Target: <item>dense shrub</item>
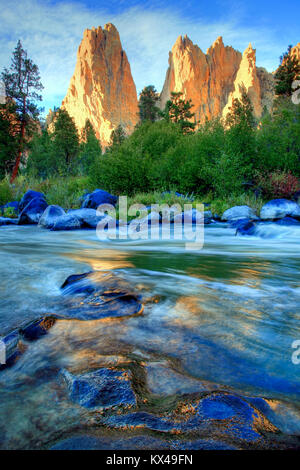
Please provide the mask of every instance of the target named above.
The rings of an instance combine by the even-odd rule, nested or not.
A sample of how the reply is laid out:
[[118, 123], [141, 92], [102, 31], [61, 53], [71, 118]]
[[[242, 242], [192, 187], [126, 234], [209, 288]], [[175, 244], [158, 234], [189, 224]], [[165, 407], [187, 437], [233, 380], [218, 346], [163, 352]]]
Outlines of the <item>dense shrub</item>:
[[282, 172], [279, 170], [268, 174], [257, 174], [256, 181], [257, 181], [257, 185], [261, 190], [263, 194], [266, 198], [276, 197], [281, 198], [290, 198], [294, 193], [300, 189], [300, 180], [290, 172]]

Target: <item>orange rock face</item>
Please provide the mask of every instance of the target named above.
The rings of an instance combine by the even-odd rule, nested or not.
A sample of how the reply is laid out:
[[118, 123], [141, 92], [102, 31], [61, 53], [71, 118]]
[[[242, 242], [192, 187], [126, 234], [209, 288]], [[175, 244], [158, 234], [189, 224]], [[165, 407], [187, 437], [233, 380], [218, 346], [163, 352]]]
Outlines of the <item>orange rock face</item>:
[[62, 107], [73, 117], [79, 131], [84, 127], [88, 118], [95, 129], [96, 135], [104, 147], [109, 143], [112, 130], [121, 124], [127, 134], [132, 132], [138, 120], [138, 109], [136, 88], [132, 77], [129, 63], [125, 52], [122, 48], [118, 31], [111, 23], [105, 25], [103, 29], [101, 27], [85, 30], [77, 55], [77, 61], [74, 74], [71, 79], [68, 91], [62, 103]]
[[242, 59], [240, 52], [236, 51], [231, 47], [225, 47], [220, 36], [208, 50], [206, 54], [186, 36], [183, 38], [179, 36], [172, 49], [169, 55], [169, 66], [161, 96], [161, 107], [164, 107], [166, 102], [170, 97], [170, 92], [182, 92], [184, 99], [191, 99], [194, 106], [192, 110], [195, 114], [196, 120], [203, 122], [207, 116], [208, 119], [220, 115], [228, 100], [229, 95], [233, 88], [233, 84]]
[[162, 109], [170, 96], [171, 91], [182, 92], [184, 99], [191, 99], [194, 106], [192, 110], [197, 121], [204, 122], [206, 118], [210, 118], [221, 116], [225, 117], [228, 112], [234, 98], [241, 98], [241, 88], [245, 87], [254, 107], [254, 115], [260, 116], [264, 107], [270, 109], [273, 99], [273, 76], [262, 68], [257, 69], [255, 51], [250, 44], [243, 54], [228, 46], [224, 46], [222, 38], [218, 38], [208, 50], [206, 54], [185, 35], [184, 39], [180, 36], [175, 43], [169, 55], [169, 66], [161, 96], [160, 105]]

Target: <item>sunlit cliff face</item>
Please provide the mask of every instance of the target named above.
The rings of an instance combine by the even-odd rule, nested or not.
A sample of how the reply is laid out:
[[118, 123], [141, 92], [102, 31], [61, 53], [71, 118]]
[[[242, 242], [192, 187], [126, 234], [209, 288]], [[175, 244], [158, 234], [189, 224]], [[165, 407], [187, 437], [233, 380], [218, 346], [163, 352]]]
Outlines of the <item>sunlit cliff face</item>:
[[103, 146], [107, 146], [110, 140], [112, 130], [120, 124], [128, 135], [132, 132], [137, 122], [138, 109], [136, 88], [132, 77], [129, 63], [125, 52], [122, 48], [118, 31], [113, 24], [108, 23], [102, 28], [85, 29], [82, 41], [78, 49], [76, 66], [66, 96], [61, 105], [73, 118], [79, 131], [84, 128], [87, 118], [92, 124], [98, 138]]
[[192, 110], [197, 121], [204, 122], [206, 118], [210, 119], [220, 116], [226, 117], [234, 98], [241, 98], [242, 90], [245, 89], [251, 99], [254, 109], [254, 113], [257, 117], [261, 115], [262, 110], [265, 105], [270, 108], [273, 99], [272, 86], [274, 77], [262, 68], [256, 68], [256, 56], [255, 51], [250, 44], [243, 54], [229, 46], [225, 46], [220, 36], [207, 51], [206, 54], [186, 36], [183, 39], [180, 35], [169, 54], [169, 65], [161, 97], [161, 107], [163, 108], [172, 91], [182, 92], [185, 99], [191, 99], [194, 106]]

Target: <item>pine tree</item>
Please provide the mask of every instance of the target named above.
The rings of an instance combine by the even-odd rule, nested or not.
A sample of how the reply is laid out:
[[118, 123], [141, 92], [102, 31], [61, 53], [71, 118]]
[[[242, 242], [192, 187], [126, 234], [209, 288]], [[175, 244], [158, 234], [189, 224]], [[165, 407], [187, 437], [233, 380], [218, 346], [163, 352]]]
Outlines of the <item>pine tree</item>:
[[253, 113], [254, 109], [250, 99], [244, 87], [241, 93], [241, 99], [235, 98], [232, 103], [232, 105], [229, 109], [229, 112], [226, 118], [226, 126], [230, 127], [241, 124], [246, 126], [250, 128], [255, 128], [256, 122]]
[[280, 65], [277, 70], [274, 76], [276, 83], [275, 88], [275, 92], [278, 96], [289, 97], [292, 95], [295, 90], [292, 87], [294, 81], [300, 79], [300, 64], [297, 58], [291, 55], [292, 46], [290, 45], [287, 50], [280, 58]]
[[5, 175], [11, 173], [13, 168], [16, 156], [17, 150], [17, 141], [16, 137], [13, 132], [13, 126], [12, 124], [15, 117], [9, 114], [8, 111], [7, 106], [3, 104], [0, 104], [0, 179], [4, 178]]
[[156, 105], [159, 99], [159, 95], [153, 85], [145, 86], [140, 94], [138, 108], [139, 106], [139, 117], [141, 122], [148, 121], [154, 122], [158, 119], [159, 113], [159, 109]]
[[89, 170], [95, 161], [97, 157], [101, 156], [101, 146], [99, 141], [96, 136], [93, 126], [87, 118], [85, 126], [82, 131], [81, 135], [81, 139], [79, 159], [79, 164], [80, 172], [84, 174], [88, 174]]
[[11, 64], [9, 69], [5, 68], [1, 75], [5, 87], [7, 107], [10, 106], [10, 112], [16, 115], [16, 120], [14, 124], [15, 129], [14, 132], [18, 139], [18, 149], [11, 177], [12, 182], [17, 175], [22, 155], [37, 124], [37, 119], [41, 110], [36, 103], [43, 99], [39, 93], [43, 88], [40, 79], [38, 67], [34, 64], [32, 60], [28, 58], [27, 53], [23, 48], [20, 39], [13, 53]]
[[65, 109], [60, 108], [56, 112], [54, 120], [54, 131], [52, 136], [54, 147], [58, 160], [58, 165], [63, 173], [69, 173], [75, 170], [77, 157], [79, 152], [79, 138], [77, 129], [73, 119]]
[[120, 125], [119, 125], [112, 131], [110, 140], [109, 149], [111, 149], [119, 146], [123, 143], [126, 138], [126, 135], [124, 130], [122, 126]]
[[193, 132], [196, 126], [196, 122], [192, 122], [191, 120], [196, 115], [190, 111], [193, 106], [191, 99], [187, 100], [182, 99], [183, 93], [179, 92], [171, 92], [171, 99], [167, 102], [164, 110], [162, 114], [162, 117], [169, 121], [179, 124], [181, 128], [183, 133], [186, 134]]

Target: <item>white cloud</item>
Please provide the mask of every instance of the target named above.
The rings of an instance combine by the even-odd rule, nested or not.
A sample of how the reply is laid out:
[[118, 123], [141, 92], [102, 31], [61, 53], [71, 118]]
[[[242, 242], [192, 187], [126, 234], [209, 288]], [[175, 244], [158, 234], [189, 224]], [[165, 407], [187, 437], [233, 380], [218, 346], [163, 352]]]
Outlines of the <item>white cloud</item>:
[[104, 1], [102, 6], [89, 9], [82, 3], [68, 1], [54, 4], [47, 0], [12, 0], [8, 1], [0, 0], [0, 18], [1, 22], [0, 43], [0, 67], [8, 65], [13, 50], [19, 37], [33, 60], [38, 64], [45, 88], [43, 93], [45, 106], [59, 105], [67, 90], [75, 66], [77, 49], [81, 40], [84, 29], [113, 22], [119, 30], [123, 47], [127, 53], [138, 92], [147, 84], [154, 84], [159, 91], [162, 87], [168, 63], [168, 53], [179, 34], [186, 34], [205, 51], [219, 35], [223, 35], [224, 43], [243, 50], [251, 40], [253, 46], [257, 48], [258, 64], [272, 70], [277, 66], [279, 54], [286, 48], [271, 29], [241, 28], [237, 12], [232, 16], [208, 24], [207, 21], [185, 17], [173, 8], [144, 5], [132, 7], [120, 13], [111, 15]]

